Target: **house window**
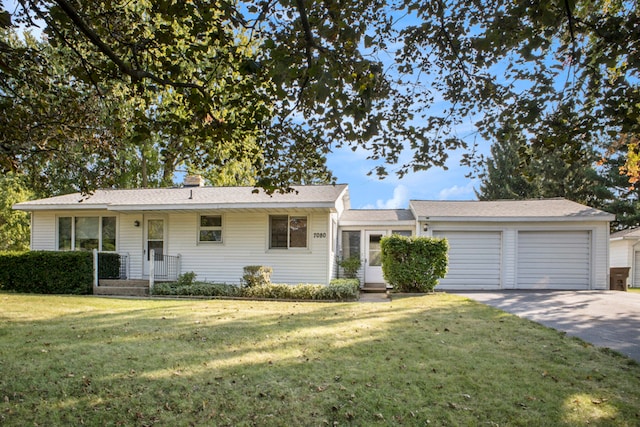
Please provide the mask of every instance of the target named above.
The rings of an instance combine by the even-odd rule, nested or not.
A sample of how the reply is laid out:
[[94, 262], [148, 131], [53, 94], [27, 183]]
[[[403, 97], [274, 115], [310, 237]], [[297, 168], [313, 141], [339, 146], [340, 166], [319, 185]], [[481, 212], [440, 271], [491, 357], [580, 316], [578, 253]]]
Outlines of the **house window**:
[[90, 250], [97, 249], [103, 251], [116, 251], [116, 217], [58, 217], [58, 250]]
[[75, 217], [75, 250], [89, 250], [98, 249], [99, 245], [100, 232], [99, 229], [99, 217]]
[[409, 230], [393, 230], [392, 233], [393, 234], [401, 236], [410, 237], [412, 236], [412, 232]]
[[102, 230], [101, 234], [102, 238], [102, 251], [116, 251], [116, 217], [102, 217]]
[[270, 217], [270, 241], [269, 248], [274, 249], [301, 248], [307, 248], [307, 216], [302, 216], [275, 215]]
[[361, 235], [360, 231], [342, 231], [342, 258], [347, 259], [353, 257], [361, 258]]
[[222, 219], [221, 215], [201, 215], [199, 225], [199, 242], [213, 242], [222, 243]]
[[72, 250], [72, 217], [60, 217], [58, 221], [58, 250]]

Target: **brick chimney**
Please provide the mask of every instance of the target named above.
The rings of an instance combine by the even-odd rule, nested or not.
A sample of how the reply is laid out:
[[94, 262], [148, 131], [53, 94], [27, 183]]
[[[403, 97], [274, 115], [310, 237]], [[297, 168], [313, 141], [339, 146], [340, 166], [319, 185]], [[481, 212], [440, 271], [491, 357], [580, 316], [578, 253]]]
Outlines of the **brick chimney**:
[[205, 182], [204, 178], [200, 175], [186, 175], [183, 183], [184, 187], [203, 187], [205, 183]]

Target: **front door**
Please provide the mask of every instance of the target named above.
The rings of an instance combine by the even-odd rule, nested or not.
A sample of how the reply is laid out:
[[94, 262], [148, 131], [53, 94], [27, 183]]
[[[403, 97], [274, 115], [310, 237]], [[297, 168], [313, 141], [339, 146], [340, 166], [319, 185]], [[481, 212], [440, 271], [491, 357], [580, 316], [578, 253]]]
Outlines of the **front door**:
[[380, 284], [385, 283], [382, 271], [381, 249], [380, 242], [381, 238], [386, 235], [386, 231], [366, 231], [365, 237], [366, 241], [365, 275], [365, 283], [370, 284]]
[[150, 256], [151, 250], [154, 250], [155, 254], [156, 269], [157, 269], [158, 263], [162, 263], [164, 253], [166, 248], [165, 235], [165, 220], [162, 218], [147, 218], [145, 221], [145, 245], [144, 268], [144, 274], [149, 275], [149, 265], [152, 261]]

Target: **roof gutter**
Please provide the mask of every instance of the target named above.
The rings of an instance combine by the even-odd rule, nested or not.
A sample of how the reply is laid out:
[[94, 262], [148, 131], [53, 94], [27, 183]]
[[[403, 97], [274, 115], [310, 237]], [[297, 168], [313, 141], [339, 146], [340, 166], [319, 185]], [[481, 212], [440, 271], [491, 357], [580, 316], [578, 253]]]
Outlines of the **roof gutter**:
[[549, 217], [432, 217], [422, 216], [418, 217], [418, 222], [488, 222], [492, 223], [507, 222], [574, 222], [597, 221], [611, 221], [615, 219], [615, 215], [605, 214], [607, 215], [589, 216], [571, 216]]
[[41, 211], [64, 210], [109, 210], [109, 205], [104, 204], [94, 205], [89, 205], [75, 204], [71, 205], [65, 204], [44, 205], [35, 204], [19, 203], [12, 206], [13, 210], [18, 210], [30, 212], [33, 211]]

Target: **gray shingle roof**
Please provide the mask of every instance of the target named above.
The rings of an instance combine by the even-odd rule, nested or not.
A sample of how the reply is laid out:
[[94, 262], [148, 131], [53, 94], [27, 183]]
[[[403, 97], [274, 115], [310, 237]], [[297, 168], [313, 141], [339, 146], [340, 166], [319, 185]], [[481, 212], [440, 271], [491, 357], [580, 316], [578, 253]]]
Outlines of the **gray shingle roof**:
[[341, 222], [350, 221], [386, 222], [387, 221], [414, 221], [415, 219], [410, 210], [406, 209], [399, 209], [395, 210], [391, 209], [384, 210], [366, 209], [355, 209], [353, 210], [348, 210], [344, 211], [340, 219]]
[[569, 219], [573, 218], [582, 220], [586, 219], [613, 220], [613, 215], [606, 212], [561, 198], [553, 199], [520, 200], [476, 201], [430, 201], [410, 200], [410, 206], [420, 219], [447, 219], [456, 220], [490, 218], [497, 220], [518, 219]]
[[93, 194], [84, 196], [80, 193], [76, 193], [31, 201], [17, 204], [13, 208], [25, 210], [68, 209], [109, 209], [114, 210], [173, 209], [201, 209], [284, 206], [291, 207], [333, 207], [340, 196], [347, 188], [346, 183], [336, 185], [294, 186], [294, 192], [284, 194], [276, 193], [270, 196], [261, 190], [256, 194], [253, 187], [194, 187], [120, 190], [96, 190]]
[[633, 228], [620, 231], [611, 234], [610, 237], [611, 238], [636, 239], [640, 239], [640, 227], [636, 228]]

